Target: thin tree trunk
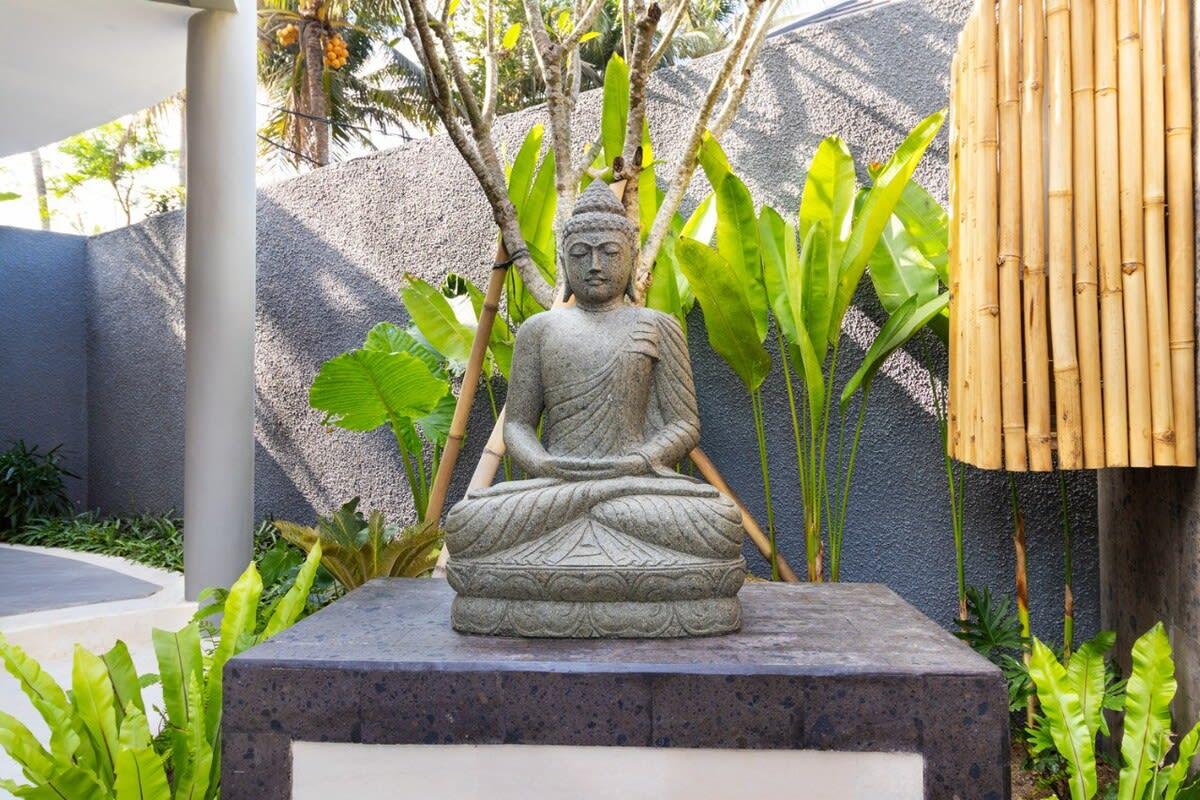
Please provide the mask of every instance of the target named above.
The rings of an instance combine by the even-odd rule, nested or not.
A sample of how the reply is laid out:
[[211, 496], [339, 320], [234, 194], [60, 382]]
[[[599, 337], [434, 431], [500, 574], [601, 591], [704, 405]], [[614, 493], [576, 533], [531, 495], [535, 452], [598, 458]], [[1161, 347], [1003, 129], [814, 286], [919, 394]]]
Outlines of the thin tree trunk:
[[187, 183], [187, 102], [185, 93], [180, 93], [179, 97], [180, 119], [180, 143], [178, 161], [178, 173], [180, 186], [186, 189]]
[[50, 218], [47, 193], [42, 159], [38, 148], [30, 151], [35, 184], [39, 218], [42, 230], [50, 230]]
[[307, 107], [300, 109], [309, 116], [305, 122], [310, 134], [306, 141], [307, 156], [320, 167], [329, 164], [329, 124], [325, 119], [327, 115], [327, 105], [323, 82], [324, 68], [324, 47], [322, 39], [323, 26], [317, 20], [307, 20], [301, 30], [303, 41], [305, 80], [305, 90], [303, 98]]

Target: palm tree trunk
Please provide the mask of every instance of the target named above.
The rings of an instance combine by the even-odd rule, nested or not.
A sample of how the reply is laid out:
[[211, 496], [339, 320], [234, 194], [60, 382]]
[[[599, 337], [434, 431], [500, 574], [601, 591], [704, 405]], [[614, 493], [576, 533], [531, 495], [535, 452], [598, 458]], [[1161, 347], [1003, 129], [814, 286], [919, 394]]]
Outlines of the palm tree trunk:
[[327, 105], [323, 82], [324, 67], [323, 25], [315, 19], [306, 21], [301, 30], [303, 41], [305, 80], [305, 90], [303, 98], [306, 106], [302, 111], [311, 117], [304, 121], [310, 133], [308, 138], [306, 155], [320, 167], [329, 163], [329, 144], [330, 134], [328, 121], [324, 121], [327, 116]]
[[36, 192], [38, 211], [42, 230], [50, 230], [50, 217], [45, 178], [42, 160], [38, 148], [30, 151]]

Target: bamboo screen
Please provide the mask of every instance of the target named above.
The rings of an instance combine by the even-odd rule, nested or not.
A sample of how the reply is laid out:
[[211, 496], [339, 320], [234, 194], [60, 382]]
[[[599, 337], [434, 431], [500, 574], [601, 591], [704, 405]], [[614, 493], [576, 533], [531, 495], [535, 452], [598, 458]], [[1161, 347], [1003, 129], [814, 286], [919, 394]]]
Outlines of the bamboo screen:
[[961, 35], [952, 65], [950, 154], [951, 256], [949, 446], [952, 457], [989, 469], [1050, 470], [1055, 449], [1063, 469], [1196, 464], [1195, 422], [1193, 177], [1189, 0], [980, 0]]

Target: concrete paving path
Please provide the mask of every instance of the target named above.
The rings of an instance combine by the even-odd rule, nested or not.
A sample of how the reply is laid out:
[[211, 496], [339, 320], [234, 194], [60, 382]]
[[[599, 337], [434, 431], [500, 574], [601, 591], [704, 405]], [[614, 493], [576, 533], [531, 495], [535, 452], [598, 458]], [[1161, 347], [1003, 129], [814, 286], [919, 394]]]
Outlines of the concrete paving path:
[[0, 551], [0, 617], [72, 606], [146, 597], [160, 591], [161, 586], [100, 565], [49, 553], [13, 548], [5, 548]]

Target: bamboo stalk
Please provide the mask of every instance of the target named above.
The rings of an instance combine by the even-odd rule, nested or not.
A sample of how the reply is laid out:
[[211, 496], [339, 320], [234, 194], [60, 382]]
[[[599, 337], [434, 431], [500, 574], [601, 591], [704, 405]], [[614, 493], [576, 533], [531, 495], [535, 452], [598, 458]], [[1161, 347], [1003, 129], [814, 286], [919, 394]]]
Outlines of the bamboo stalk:
[[1107, 462], [1105, 453], [1097, 272], [1094, 60], [1093, 56], [1094, 0], [1073, 0], [1070, 7], [1070, 43], [1071, 57], [1073, 156], [1075, 296], [1076, 341], [1082, 394], [1083, 464], [1087, 469], [1103, 468]]
[[1048, 131], [1047, 220], [1047, 255], [1049, 278], [1049, 304], [1051, 343], [1053, 356], [1058, 457], [1060, 468], [1077, 469], [1083, 466], [1080, 371], [1077, 358], [1073, 296], [1073, 251], [1072, 224], [1073, 216], [1070, 22], [1068, 0], [1049, 0], [1046, 7], [1046, 39]]
[[973, 15], [964, 30], [965, 57], [962, 67], [964, 133], [961, 156], [960, 173], [965, 196], [960, 215], [963, 249], [960, 280], [962, 292], [960, 335], [962, 342], [962, 387], [964, 417], [962, 445], [962, 459], [976, 465], [979, 427], [978, 381], [979, 363], [976, 347], [978, 326], [975, 312], [977, 291], [976, 236], [977, 217], [975, 213], [977, 190], [976, 172], [978, 159], [977, 136], [977, 105], [974, 101], [976, 90], [976, 21]]
[[978, 251], [975, 255], [980, 293], [977, 310], [979, 331], [980, 367], [979, 385], [981, 430], [976, 462], [983, 469], [997, 469], [1003, 465], [1001, 384], [998, 256], [997, 91], [996, 53], [997, 27], [993, 0], [981, 0], [979, 20], [977, 101], [979, 162], [977, 166], [978, 221], [976, 231]]
[[1024, 414], [1024, 394], [1020, 273], [1020, 177], [1019, 36], [1020, 15], [1019, 0], [999, 0], [998, 61], [999, 167], [999, 289], [1004, 463], [1007, 470], [1024, 471], [1027, 467], [1027, 450]]
[[1140, 155], [1142, 151], [1142, 111], [1138, 0], [1117, 0], [1117, 15], [1119, 152], [1126, 157], [1120, 158], [1119, 185], [1121, 242], [1128, 404], [1130, 431], [1130, 465], [1136, 467], [1153, 466], [1149, 352], [1145, 273], [1143, 257], [1142, 168]]
[[1194, 332], [1195, 262], [1192, 139], [1192, 95], [1189, 33], [1191, 29], [1189, 8], [1192, 0], [1165, 0], [1164, 43], [1165, 77], [1165, 103], [1168, 229], [1168, 269], [1170, 285], [1170, 340], [1176, 439], [1176, 465], [1193, 466], [1197, 464]]
[[478, 386], [483, 364], [507, 274], [509, 256], [502, 241], [497, 247], [496, 262], [488, 282], [471, 350], [451, 424], [449, 434], [429, 496], [425, 518], [432, 525], [439, 525], [451, 478], [465, 438], [467, 422]]
[[1024, 134], [1021, 139], [1022, 252], [1024, 287], [1023, 293], [1027, 432], [1030, 469], [1048, 472], [1052, 467], [1051, 436], [1051, 407], [1049, 377], [1049, 347], [1047, 330], [1043, 155], [1043, 37], [1044, 25], [1040, 2], [1024, 2], [1022, 6], [1022, 56], [1021, 127]]
[[[731, 499], [738, 507], [742, 514], [744, 527], [753, 542], [766, 559], [771, 559], [771, 548], [769, 539], [759, 526], [746, 506], [723, 478], [713, 463], [701, 449], [697, 447], [688, 456], [700, 471], [705, 480]], [[776, 552], [775, 557], [781, 577], [787, 582], [800, 582], [798, 577], [781, 553]]]
[[960, 365], [961, 350], [958, 340], [958, 328], [961, 315], [959, 311], [959, 282], [961, 250], [958, 210], [960, 201], [959, 170], [960, 127], [959, 76], [961, 65], [961, 54], [957, 50], [953, 57], [950, 71], [949, 106], [951, 110], [948, 153], [948, 202], [953, 215], [948, 226], [948, 264], [951, 301], [949, 305], [947, 413], [946, 443], [947, 453], [951, 458], [959, 458], [959, 453]]
[[1119, 171], [1116, 12], [1116, 0], [1096, 0], [1094, 17], [1095, 157], [1097, 229], [1097, 249], [1100, 288], [1105, 456], [1106, 467], [1120, 467], [1129, 465], [1129, 426], [1126, 401], [1126, 359], [1121, 262]]
[[1142, 80], [1144, 259], [1145, 267], [1151, 386], [1154, 461], [1157, 466], [1175, 464], [1175, 437], [1172, 392], [1169, 312], [1166, 243], [1163, 69], [1163, 34], [1160, 2], [1142, 2]]

